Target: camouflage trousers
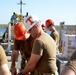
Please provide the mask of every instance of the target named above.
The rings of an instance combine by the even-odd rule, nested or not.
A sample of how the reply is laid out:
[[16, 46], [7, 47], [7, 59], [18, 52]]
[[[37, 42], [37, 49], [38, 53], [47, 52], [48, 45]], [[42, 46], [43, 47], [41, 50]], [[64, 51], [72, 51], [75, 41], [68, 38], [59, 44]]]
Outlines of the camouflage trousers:
[[57, 71], [54, 73], [43, 73], [43, 75], [59, 75]]
[[[27, 61], [23, 58], [22, 58], [21, 65], [21, 70], [24, 69], [25, 65], [26, 67]], [[30, 75], [38, 75], [39, 73], [34, 70], [33, 70]]]
[[22, 58], [21, 65], [21, 69], [25, 69], [23, 68], [26, 66], [27, 62], [24, 58]]
[[54, 72], [56, 73], [40, 73], [37, 75], [59, 75], [58, 72]]
[[[35, 70], [33, 70], [30, 75], [58, 75], [58, 74], [57, 70], [55, 73], [40, 73]], [[21, 70], [24, 69], [25, 65], [26, 67], [27, 61], [23, 58], [22, 58], [21, 65]]]
[[38, 73], [35, 69], [34, 74], [31, 75], [59, 75], [57, 71], [54, 73]]
[[34, 70], [35, 71], [30, 74], [33, 75], [59, 75], [57, 71], [53, 73], [39, 73], [38, 71]]

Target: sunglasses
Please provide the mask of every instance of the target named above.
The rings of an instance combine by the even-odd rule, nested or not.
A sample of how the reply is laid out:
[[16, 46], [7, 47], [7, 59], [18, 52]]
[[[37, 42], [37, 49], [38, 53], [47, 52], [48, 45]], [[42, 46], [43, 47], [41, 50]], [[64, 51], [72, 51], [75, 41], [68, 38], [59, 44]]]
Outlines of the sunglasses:
[[48, 28], [55, 25], [51, 24], [47, 26]]

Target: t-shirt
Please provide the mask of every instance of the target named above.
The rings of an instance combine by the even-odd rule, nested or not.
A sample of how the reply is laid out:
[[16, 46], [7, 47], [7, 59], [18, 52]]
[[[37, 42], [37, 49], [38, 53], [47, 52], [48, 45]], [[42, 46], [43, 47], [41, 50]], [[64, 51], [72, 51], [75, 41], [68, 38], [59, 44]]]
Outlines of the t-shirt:
[[52, 37], [50, 37], [47, 33], [43, 33], [42, 35], [41, 33], [41, 36], [35, 40], [34, 44], [33, 45], [32, 53], [35, 54], [41, 55], [41, 57], [35, 68], [35, 69], [41, 73], [49, 73], [57, 71], [56, 60], [56, 44]]
[[6, 55], [2, 46], [0, 44], [0, 66], [8, 62], [7, 61]]
[[55, 40], [57, 47], [59, 46], [59, 35], [57, 31], [55, 30], [51, 32], [50, 36]]
[[14, 43], [14, 49], [16, 50], [20, 50], [22, 54], [24, 54], [25, 59], [29, 59], [31, 55], [32, 48], [33, 42], [34, 39], [30, 36], [27, 40], [16, 40], [15, 38]]

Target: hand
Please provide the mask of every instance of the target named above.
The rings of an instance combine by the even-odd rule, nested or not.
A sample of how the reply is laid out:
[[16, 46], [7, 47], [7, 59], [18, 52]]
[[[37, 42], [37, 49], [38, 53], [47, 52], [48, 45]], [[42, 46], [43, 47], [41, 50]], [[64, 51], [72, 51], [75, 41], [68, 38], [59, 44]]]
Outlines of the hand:
[[12, 75], [17, 75], [18, 74], [16, 68], [13, 68], [9, 71], [11, 71]]

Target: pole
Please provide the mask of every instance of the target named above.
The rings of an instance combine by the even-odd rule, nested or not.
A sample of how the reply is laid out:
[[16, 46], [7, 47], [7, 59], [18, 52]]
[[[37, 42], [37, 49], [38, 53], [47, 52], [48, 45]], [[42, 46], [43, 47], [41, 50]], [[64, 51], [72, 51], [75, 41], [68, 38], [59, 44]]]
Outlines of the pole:
[[24, 5], [26, 4], [22, 2], [22, 0], [19, 1], [21, 2], [17, 4], [20, 5], [20, 15], [22, 15], [22, 5]]

